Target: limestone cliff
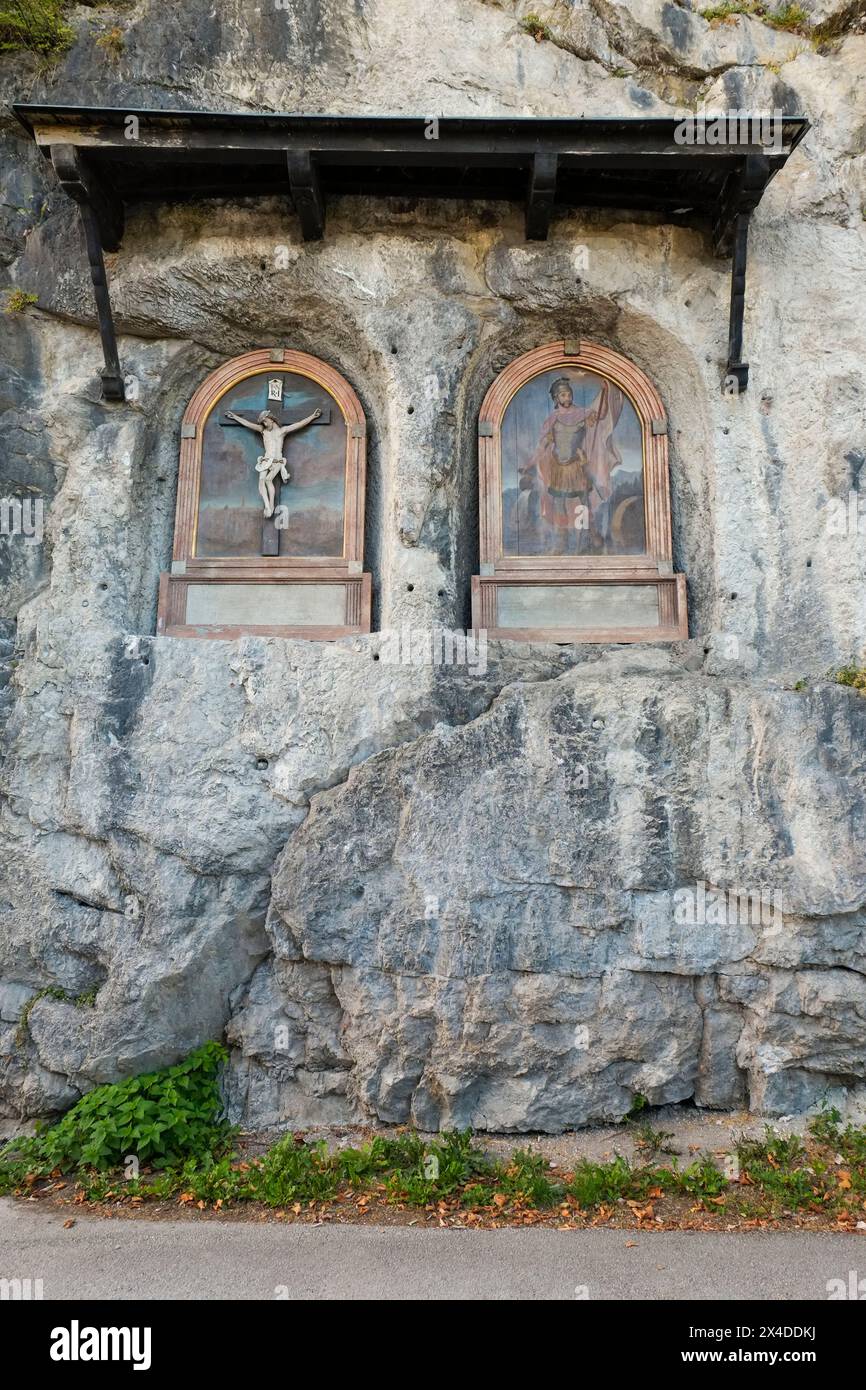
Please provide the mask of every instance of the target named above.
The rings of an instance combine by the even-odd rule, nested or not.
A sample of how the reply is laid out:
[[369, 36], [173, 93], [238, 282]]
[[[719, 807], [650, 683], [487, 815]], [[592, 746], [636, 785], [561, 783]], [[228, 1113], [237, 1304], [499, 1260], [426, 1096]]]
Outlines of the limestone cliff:
[[[11, 1118], [58, 1111], [94, 1084], [167, 1062], [226, 1029], [233, 1050], [227, 1092], [233, 1116], [254, 1125], [362, 1118], [498, 1129], [559, 1128], [626, 1113], [635, 1096], [778, 1111], [857, 1096], [866, 1084], [866, 700], [826, 677], [866, 649], [866, 330], [866, 182], [863, 6], [816, 0], [794, 33], [745, 14], [709, 20], [681, 2], [301, 0], [252, 8], [235, 0], [71, 8], [72, 45], [50, 61], [24, 53], [0, 55], [3, 100], [264, 111], [633, 116], [707, 106], [805, 113], [814, 127], [762, 202], [752, 229], [745, 327], [752, 386], [740, 399], [721, 395], [730, 275], [700, 232], [658, 224], [651, 215], [561, 212], [546, 243], [527, 244], [516, 208], [346, 199], [330, 208], [327, 240], [306, 246], [285, 200], [130, 206], [123, 249], [108, 260], [122, 359], [138, 390], [125, 405], [101, 401], [91, 287], [74, 209], [9, 111], [1, 127], [0, 287], [38, 298], [2, 319], [0, 493], [45, 499], [44, 543], [0, 537], [0, 723], [0, 1105]], [[170, 558], [180, 416], [197, 385], [224, 358], [276, 341], [328, 359], [359, 391], [371, 429], [368, 540], [378, 627], [464, 625], [477, 554], [475, 416], [490, 381], [512, 357], [540, 343], [585, 335], [630, 356], [657, 384], [669, 416], [675, 567], [688, 575], [691, 640], [674, 648], [492, 646], [486, 671], [389, 666], [378, 635], [329, 645], [251, 637], [231, 644], [155, 638], [156, 584]], [[765, 895], [775, 910], [739, 921], [682, 921], [677, 894], [694, 888]], [[862, 514], [861, 533], [833, 523]]]

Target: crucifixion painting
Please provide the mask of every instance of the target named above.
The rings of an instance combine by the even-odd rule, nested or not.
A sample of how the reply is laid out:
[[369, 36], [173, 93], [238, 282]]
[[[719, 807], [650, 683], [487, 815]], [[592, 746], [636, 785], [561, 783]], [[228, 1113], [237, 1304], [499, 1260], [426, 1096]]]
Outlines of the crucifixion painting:
[[264, 515], [267, 519], [273, 516], [276, 503], [275, 479], [278, 473], [283, 482], [289, 482], [287, 463], [283, 453], [285, 437], [322, 418], [322, 409], [317, 409], [297, 422], [281, 425], [269, 410], [262, 410], [254, 422], [232, 411], [227, 412], [227, 419], [261, 434], [265, 452], [257, 458], [256, 470], [259, 475], [259, 491], [264, 504]]
[[225, 393], [209, 417], [204, 429], [196, 552], [200, 556], [338, 556], [343, 552], [347, 437], [345, 421], [331, 394], [317, 381], [298, 372], [282, 372], [278, 375], [256, 374], [242, 380]]
[[290, 348], [266, 346], [219, 364], [196, 389], [181, 420], [176, 520], [170, 571], [161, 574], [157, 627], [161, 636], [232, 638], [245, 632], [326, 640], [371, 629], [371, 575], [363, 570], [366, 422], [362, 406], [352, 386], [327, 361]]

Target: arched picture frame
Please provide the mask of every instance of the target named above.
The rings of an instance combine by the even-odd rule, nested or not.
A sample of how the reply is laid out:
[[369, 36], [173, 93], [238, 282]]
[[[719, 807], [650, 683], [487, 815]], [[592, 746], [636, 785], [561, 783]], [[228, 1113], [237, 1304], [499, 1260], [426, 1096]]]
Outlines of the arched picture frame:
[[558, 341], [517, 357], [495, 380], [485, 396], [479, 416], [480, 572], [472, 581], [473, 628], [487, 630], [489, 637], [567, 642], [626, 642], [683, 640], [688, 635], [685, 576], [673, 574], [666, 415], [658, 392], [643, 372], [623, 356], [595, 343]]
[[328, 639], [370, 631], [371, 578], [363, 572], [366, 422], [353, 387], [332, 367], [310, 354], [280, 348], [256, 350], [230, 360], [208, 376], [192, 397], [182, 422], [172, 572], [161, 575], [157, 635], [230, 638], [246, 633]]

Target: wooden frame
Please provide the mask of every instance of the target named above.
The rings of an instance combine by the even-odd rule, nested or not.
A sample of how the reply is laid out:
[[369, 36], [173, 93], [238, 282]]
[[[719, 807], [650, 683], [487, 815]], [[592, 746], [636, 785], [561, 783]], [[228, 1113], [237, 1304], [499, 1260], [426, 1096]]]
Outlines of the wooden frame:
[[[472, 620], [474, 629], [486, 629], [490, 638], [568, 642], [631, 642], [684, 640], [688, 635], [685, 576], [673, 574], [670, 511], [667, 420], [663, 405], [654, 385], [631, 361], [603, 346], [591, 342], [569, 343], [560, 340], [519, 356], [494, 380], [484, 399], [479, 416], [480, 574], [472, 580]], [[503, 541], [501, 430], [507, 409], [518, 390], [539, 375], [560, 368], [585, 369], [607, 379], [625, 394], [637, 414], [642, 434], [645, 549], [641, 555], [598, 555], [507, 556]], [[552, 628], [501, 626], [500, 601], [503, 590], [539, 586], [651, 586], [657, 590], [659, 625], [640, 627], [560, 627]]]
[[[255, 350], [226, 362], [202, 382], [189, 403], [181, 425], [180, 459], [171, 573], [160, 576], [157, 635], [230, 639], [247, 633], [328, 640], [370, 631], [371, 576], [363, 572], [364, 515], [366, 475], [366, 422], [358, 397], [347, 381], [331, 366], [308, 354], [283, 348]], [[195, 552], [205, 422], [228, 390], [248, 378], [261, 375], [265, 380], [276, 372], [290, 372], [311, 378], [331, 396], [346, 424], [346, 458], [343, 550], [340, 556], [300, 556], [198, 557]], [[308, 585], [337, 601], [342, 621], [320, 622], [235, 624], [188, 621], [189, 592], [199, 593], [203, 585]]]

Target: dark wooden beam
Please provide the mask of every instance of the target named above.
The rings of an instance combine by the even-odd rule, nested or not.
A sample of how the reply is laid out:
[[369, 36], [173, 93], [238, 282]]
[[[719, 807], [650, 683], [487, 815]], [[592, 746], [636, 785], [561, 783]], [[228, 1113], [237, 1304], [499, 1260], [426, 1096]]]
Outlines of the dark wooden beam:
[[125, 399], [124, 378], [119, 359], [103, 253], [103, 249], [117, 249], [123, 231], [123, 211], [117, 200], [110, 196], [73, 146], [51, 147], [51, 158], [62, 187], [78, 204], [87, 252], [105, 364], [100, 372], [105, 400], [120, 401]]
[[288, 151], [287, 158], [289, 181], [292, 198], [301, 223], [302, 236], [306, 242], [323, 239], [325, 222], [324, 205], [317, 171], [309, 151]]
[[[673, 221], [711, 222], [715, 253], [733, 256], [727, 376], [745, 391], [749, 367], [742, 359], [748, 222], [767, 185], [810, 128], [804, 117], [784, 117], [780, 146], [681, 143], [678, 118], [440, 118], [435, 141], [430, 139], [426, 118], [127, 110], [46, 104], [14, 106], [15, 114], [53, 162], [62, 186], [80, 205], [106, 360], [106, 396], [121, 399], [123, 391], [102, 252], [117, 249], [123, 231], [123, 197], [242, 196], [286, 187], [284, 169], [305, 242], [324, 237], [326, 198], [345, 194], [526, 200], [526, 238], [546, 239], [555, 204], [646, 210]], [[135, 120], [135, 139], [129, 139], [129, 120]]]
[[530, 172], [526, 211], [526, 240], [547, 240], [555, 199], [558, 159], [557, 154], [538, 150], [533, 157]]
[[748, 387], [749, 365], [743, 359], [743, 334], [749, 222], [752, 212], [759, 203], [771, 175], [770, 163], [763, 154], [749, 153], [744, 158], [740, 169], [729, 177], [723, 190], [713, 228], [713, 240], [717, 254], [732, 254], [732, 269], [725, 390], [732, 394], [744, 393]]
[[76, 202], [89, 204], [97, 221], [102, 249], [111, 252], [119, 250], [124, 228], [124, 214], [123, 203], [102, 177], [92, 161], [75, 145], [57, 144], [50, 147], [50, 158], [61, 186]]
[[731, 255], [737, 218], [744, 213], [749, 214], [756, 208], [761, 199], [772, 174], [770, 163], [766, 156], [759, 154], [749, 154], [740, 160], [738, 167], [729, 174], [722, 190], [713, 224], [713, 247], [716, 255]]
[[742, 360], [743, 337], [749, 213], [744, 211], [737, 216], [734, 229], [730, 307], [728, 352], [725, 387], [729, 394], [740, 394], [748, 388], [749, 364]]

